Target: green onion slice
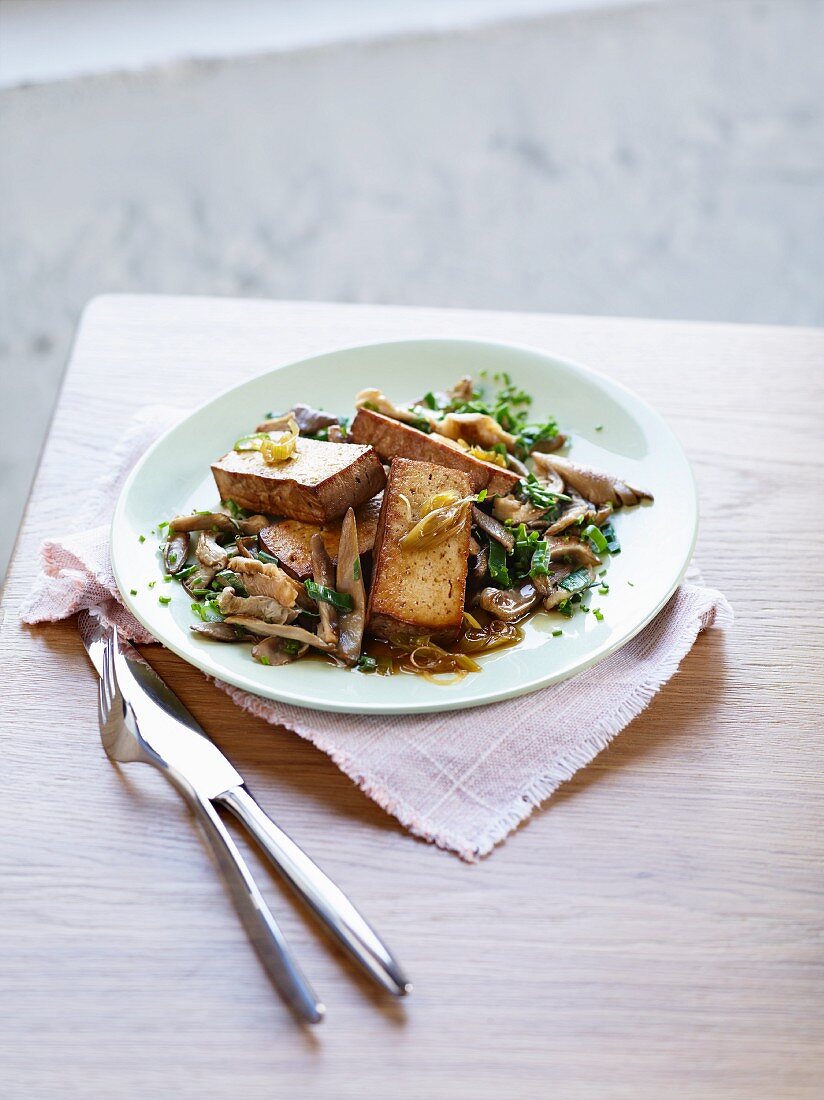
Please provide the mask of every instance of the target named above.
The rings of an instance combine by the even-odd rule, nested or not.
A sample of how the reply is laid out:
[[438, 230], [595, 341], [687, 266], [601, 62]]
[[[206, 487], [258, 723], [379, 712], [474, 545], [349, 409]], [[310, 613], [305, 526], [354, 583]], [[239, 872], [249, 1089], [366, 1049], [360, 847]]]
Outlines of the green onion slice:
[[620, 553], [621, 549], [620, 543], [612, 523], [608, 522], [601, 527], [600, 530], [606, 541], [609, 552], [613, 554]]
[[544, 576], [548, 575], [550, 560], [550, 553], [548, 543], [544, 540], [537, 542], [533, 555], [529, 572], [531, 577]]
[[340, 592], [318, 584], [312, 580], [305, 580], [305, 588], [309, 596], [319, 602], [325, 602], [342, 611], [352, 611], [354, 606], [353, 599], [349, 594]]
[[560, 582], [559, 587], [573, 594], [581, 593], [589, 588], [591, 581], [589, 570], [586, 568], [581, 568], [567, 576], [564, 580]]
[[216, 600], [210, 600], [204, 604], [194, 603], [191, 604], [191, 610], [204, 622], [218, 622], [223, 621], [224, 616], [220, 613]]
[[240, 577], [230, 570], [226, 569], [219, 572], [215, 577], [212, 583], [213, 590], [221, 591], [226, 587], [231, 587], [238, 596], [246, 597], [248, 594], [247, 590]]
[[582, 535], [585, 538], [601, 553], [608, 551], [608, 541], [604, 534], [599, 528], [594, 525], [590, 524], [583, 530]]
[[511, 581], [506, 562], [506, 552], [503, 546], [495, 540], [491, 540], [489, 544], [489, 569], [492, 580], [506, 588], [510, 587]]

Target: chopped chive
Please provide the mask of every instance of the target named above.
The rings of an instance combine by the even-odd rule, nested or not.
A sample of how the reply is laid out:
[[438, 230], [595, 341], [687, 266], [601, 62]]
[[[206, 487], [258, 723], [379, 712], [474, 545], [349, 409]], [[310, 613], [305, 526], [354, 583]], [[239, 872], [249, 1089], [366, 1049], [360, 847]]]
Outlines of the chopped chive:
[[603, 584], [598, 587], [599, 594], [605, 595], [609, 593], [609, 584]]
[[627, 584], [632, 587], [634, 587], [634, 582], [630, 581], [627, 581]]
[[602, 612], [597, 608], [592, 610], [595, 617], [598, 622], [603, 621], [604, 617]]
[[164, 574], [163, 579], [164, 583], [168, 583], [172, 581], [172, 575], [168, 574]]
[[300, 650], [300, 643], [294, 639], [288, 639], [282, 642], [282, 651], [291, 656], [297, 656]]
[[259, 656], [259, 662], [264, 665], [268, 666], [272, 665], [271, 664], [270, 660], [264, 655]]
[[378, 662], [374, 657], [364, 654], [359, 659], [356, 666], [361, 672], [373, 672], [377, 670], [378, 666]]
[[140, 534], [138, 538], [139, 543], [145, 543], [146, 539], [146, 535]]
[[261, 549], [258, 553], [259, 560], [265, 563], [269, 563], [279, 565], [279, 559], [276, 557]]
[[598, 575], [601, 577], [605, 576], [607, 573], [607, 569], [602, 569], [604, 570], [599, 571]]
[[158, 602], [162, 605], [167, 605], [171, 603], [171, 596], [159, 596]]
[[130, 595], [135, 596], [137, 595], [137, 589], [132, 588], [131, 590], [130, 588]]
[[599, 432], [603, 430], [604, 425], [602, 424], [598, 424], [596, 425], [595, 426], [595, 430]]
[[153, 580], [147, 584], [149, 589], [153, 589], [155, 586], [156, 582], [157, 581]]
[[477, 494], [476, 501], [480, 503], [486, 500], [488, 493], [488, 489], [484, 488]]
[[565, 633], [562, 629], [559, 628], [552, 631], [552, 635], [553, 637], [557, 637], [561, 636]]

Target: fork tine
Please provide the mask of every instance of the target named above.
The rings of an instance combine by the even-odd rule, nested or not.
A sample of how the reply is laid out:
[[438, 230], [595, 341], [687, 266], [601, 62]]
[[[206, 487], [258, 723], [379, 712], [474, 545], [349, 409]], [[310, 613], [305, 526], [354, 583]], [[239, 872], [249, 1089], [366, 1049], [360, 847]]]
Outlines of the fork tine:
[[100, 690], [101, 712], [104, 722], [108, 720], [112, 710], [114, 695], [111, 642], [109, 638], [103, 652], [103, 668], [100, 683]]

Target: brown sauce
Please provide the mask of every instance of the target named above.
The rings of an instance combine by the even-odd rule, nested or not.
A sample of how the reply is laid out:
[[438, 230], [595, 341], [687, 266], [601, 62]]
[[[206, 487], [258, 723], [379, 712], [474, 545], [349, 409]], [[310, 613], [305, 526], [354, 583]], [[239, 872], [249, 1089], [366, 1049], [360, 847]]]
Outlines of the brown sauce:
[[458, 637], [455, 642], [439, 646], [443, 654], [424, 644], [417, 648], [396, 645], [386, 640], [365, 636], [362, 651], [377, 662], [377, 668], [368, 674], [388, 675], [399, 674], [447, 676], [466, 674], [469, 670], [455, 657], [460, 655], [474, 659], [482, 654], [514, 646], [523, 640], [523, 632], [518, 623], [506, 623], [498, 621], [479, 609], [473, 609], [471, 615], [479, 627], [472, 626], [465, 618]]

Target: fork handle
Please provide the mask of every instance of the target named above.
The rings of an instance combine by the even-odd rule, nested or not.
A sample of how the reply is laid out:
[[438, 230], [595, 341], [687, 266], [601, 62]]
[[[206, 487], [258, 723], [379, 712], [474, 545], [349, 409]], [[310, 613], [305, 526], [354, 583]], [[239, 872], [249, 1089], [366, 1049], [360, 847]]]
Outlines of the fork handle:
[[248, 829], [286, 880], [307, 903], [317, 916], [374, 980], [395, 996], [401, 996], [411, 991], [412, 986], [396, 959], [348, 898], [291, 838], [273, 822], [243, 785], [229, 789], [218, 796], [217, 801], [231, 811]]
[[212, 804], [190, 789], [185, 789], [186, 794], [195, 812], [229, 888], [232, 899], [249, 937], [273, 983], [287, 1004], [297, 1016], [310, 1023], [318, 1023], [324, 1017], [325, 1007], [318, 1000], [297, 962], [275, 919], [265, 901], [250, 871]]

